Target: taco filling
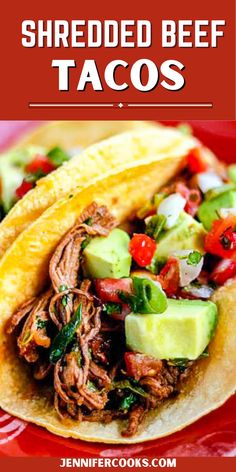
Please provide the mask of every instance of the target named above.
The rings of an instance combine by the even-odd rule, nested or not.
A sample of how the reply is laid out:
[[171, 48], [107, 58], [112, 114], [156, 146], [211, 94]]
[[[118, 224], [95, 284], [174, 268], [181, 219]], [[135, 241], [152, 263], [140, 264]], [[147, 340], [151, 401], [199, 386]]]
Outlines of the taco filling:
[[2, 156], [0, 162], [0, 221], [4, 218], [17, 201], [24, 197], [29, 191], [35, 187], [38, 180], [55, 170], [66, 162], [74, 155], [81, 150], [73, 149], [68, 152], [59, 147], [54, 147], [48, 150], [35, 146], [31, 146], [24, 149], [12, 151]]
[[122, 435], [128, 437], [135, 435], [140, 424], [148, 411], [158, 407], [170, 397], [178, 395], [193, 366], [200, 358], [208, 356], [208, 346], [213, 336], [217, 323], [217, 306], [210, 300], [215, 288], [229, 282], [236, 274], [236, 196], [235, 171], [232, 167], [228, 170], [219, 163], [212, 169], [204, 160], [200, 147], [189, 154], [184, 168], [177, 177], [161, 190], [122, 227], [118, 227], [115, 219], [106, 206], [100, 206], [95, 202], [85, 209], [75, 225], [60, 242], [51, 258], [49, 268], [50, 283], [43, 294], [26, 302], [12, 317], [8, 325], [8, 333], [16, 333], [19, 356], [32, 366], [32, 374], [37, 381], [47, 383], [51, 386], [55, 409], [62, 421], [69, 417], [79, 422], [86, 421], [108, 423], [117, 417], [126, 420]]

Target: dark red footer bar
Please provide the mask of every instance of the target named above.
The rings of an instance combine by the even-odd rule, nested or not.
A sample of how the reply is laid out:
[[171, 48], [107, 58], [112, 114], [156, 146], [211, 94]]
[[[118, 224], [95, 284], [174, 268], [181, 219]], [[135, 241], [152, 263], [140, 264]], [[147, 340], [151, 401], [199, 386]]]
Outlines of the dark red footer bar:
[[[86, 471], [90, 470], [96, 472], [105, 469], [113, 470], [119, 472], [135, 471], [140, 470], [140, 472], [146, 469], [151, 472], [159, 470], [175, 470], [183, 472], [203, 472], [207, 471], [216, 472], [221, 472], [225, 470], [228, 472], [235, 472], [236, 468], [236, 457], [210, 457], [166, 458], [151, 457], [145, 458], [139, 458], [139, 460], [147, 459], [141, 466], [138, 462], [132, 466], [132, 461], [127, 459], [127, 465], [122, 461], [120, 466], [118, 463], [119, 459], [113, 463], [118, 465], [105, 466], [102, 463], [103, 459], [99, 458], [93, 459], [93, 463], [86, 464], [87, 457], [83, 464], [80, 463], [81, 459], [73, 458], [44, 458], [40, 457], [34, 458], [13, 458], [7, 457], [5, 458], [0, 458], [0, 468], [1, 472], [57, 472], [65, 470], [82, 470]], [[98, 465], [100, 460], [100, 466]], [[154, 461], [152, 466], [153, 458]]]

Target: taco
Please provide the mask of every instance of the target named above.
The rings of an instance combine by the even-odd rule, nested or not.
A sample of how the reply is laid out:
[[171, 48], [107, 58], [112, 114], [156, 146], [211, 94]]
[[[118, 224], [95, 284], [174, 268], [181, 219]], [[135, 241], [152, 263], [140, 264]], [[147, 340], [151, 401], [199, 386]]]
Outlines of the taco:
[[[98, 122], [68, 121], [61, 121], [42, 125], [25, 137], [12, 148], [0, 157], [0, 221], [4, 219], [0, 227], [0, 258], [17, 236], [22, 231], [49, 206], [67, 193], [74, 187], [85, 184], [91, 177], [99, 175], [100, 170], [91, 159], [84, 160], [82, 151], [90, 145], [108, 137], [129, 130], [158, 126], [150, 123], [130, 121], [118, 122], [110, 122], [104, 121]], [[72, 175], [76, 172], [77, 179], [66, 179], [67, 172]], [[105, 164], [109, 167], [109, 161]], [[64, 174], [64, 166], [67, 170]]]
[[122, 171], [114, 170], [86, 187], [53, 204], [17, 238], [0, 262], [1, 357], [0, 368], [0, 405], [5, 411], [43, 427], [60, 436], [111, 443], [135, 443], [165, 436], [183, 428], [222, 404], [235, 392], [236, 334], [236, 313], [234, 305], [236, 286], [233, 278], [236, 273], [236, 203], [235, 170], [226, 168], [204, 150], [199, 143], [182, 135], [179, 143], [170, 140], [168, 152], [158, 152], [160, 136], [158, 131], [148, 130], [109, 139], [102, 144], [102, 154], [115, 160], [125, 148], [132, 154], [130, 140], [132, 135], [133, 156]]

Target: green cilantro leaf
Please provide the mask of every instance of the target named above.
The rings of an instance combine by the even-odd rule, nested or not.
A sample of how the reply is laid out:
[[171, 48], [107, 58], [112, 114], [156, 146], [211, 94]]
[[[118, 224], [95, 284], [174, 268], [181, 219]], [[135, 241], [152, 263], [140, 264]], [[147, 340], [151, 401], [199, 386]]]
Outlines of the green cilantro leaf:
[[114, 313], [121, 313], [122, 309], [121, 305], [117, 303], [111, 302], [107, 302], [109, 303], [104, 304], [103, 308], [105, 312], [109, 315], [112, 315]]
[[145, 231], [148, 236], [153, 238], [157, 241], [160, 235], [160, 234], [164, 229], [166, 222], [166, 217], [163, 215], [155, 215], [149, 220], [146, 226], [146, 230]]
[[54, 148], [50, 150], [47, 154], [53, 164], [58, 167], [62, 165], [62, 164], [70, 159], [70, 157], [64, 150], [59, 147], [54, 147]]
[[137, 402], [138, 398], [134, 393], [130, 392], [128, 395], [124, 396], [120, 403], [119, 408], [119, 410], [121, 410], [125, 412], [130, 410], [131, 407]]
[[202, 257], [202, 254], [198, 251], [193, 251], [190, 253], [189, 254], [187, 258], [187, 264], [190, 265], [199, 265], [197, 264], [201, 261]]
[[62, 292], [68, 290], [68, 286], [66, 285], [61, 285], [59, 288], [59, 292]]
[[37, 329], [43, 329], [45, 328], [47, 324], [47, 320], [45, 320], [37, 319]]

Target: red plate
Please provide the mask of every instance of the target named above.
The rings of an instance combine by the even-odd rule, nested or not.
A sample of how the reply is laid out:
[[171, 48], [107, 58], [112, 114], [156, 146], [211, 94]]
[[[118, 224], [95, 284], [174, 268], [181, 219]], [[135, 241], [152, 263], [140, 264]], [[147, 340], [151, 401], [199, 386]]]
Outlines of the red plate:
[[112, 457], [136, 456], [140, 457], [141, 455], [152, 456], [184, 457], [189, 456], [230, 456], [236, 457], [236, 396], [234, 396], [222, 407], [216, 411], [208, 415], [192, 425], [177, 433], [160, 440], [156, 440], [141, 444], [126, 446], [116, 446], [85, 442], [79, 440], [65, 439], [54, 435], [40, 428], [9, 416], [3, 412], [0, 415], [0, 456], [29, 456], [52, 457], [58, 456], [63, 457], [93, 457]]
[[[78, 440], [60, 438], [40, 428], [12, 417], [0, 410], [0, 456], [18, 456], [25, 457], [29, 456], [52, 457], [58, 456], [62, 457], [99, 456], [103, 457], [136, 456], [146, 455], [185, 457], [190, 456], [226, 456], [236, 457], [236, 396], [233, 396], [225, 405], [183, 430], [164, 439], [152, 441], [147, 443], [128, 446], [103, 445], [95, 443], [88, 443]], [[216, 121], [202, 122], [191, 122], [196, 134], [218, 154], [220, 158], [228, 162], [236, 161], [236, 122]], [[10, 145], [18, 135], [35, 126], [35, 122], [2, 122], [0, 124], [0, 149]]]

